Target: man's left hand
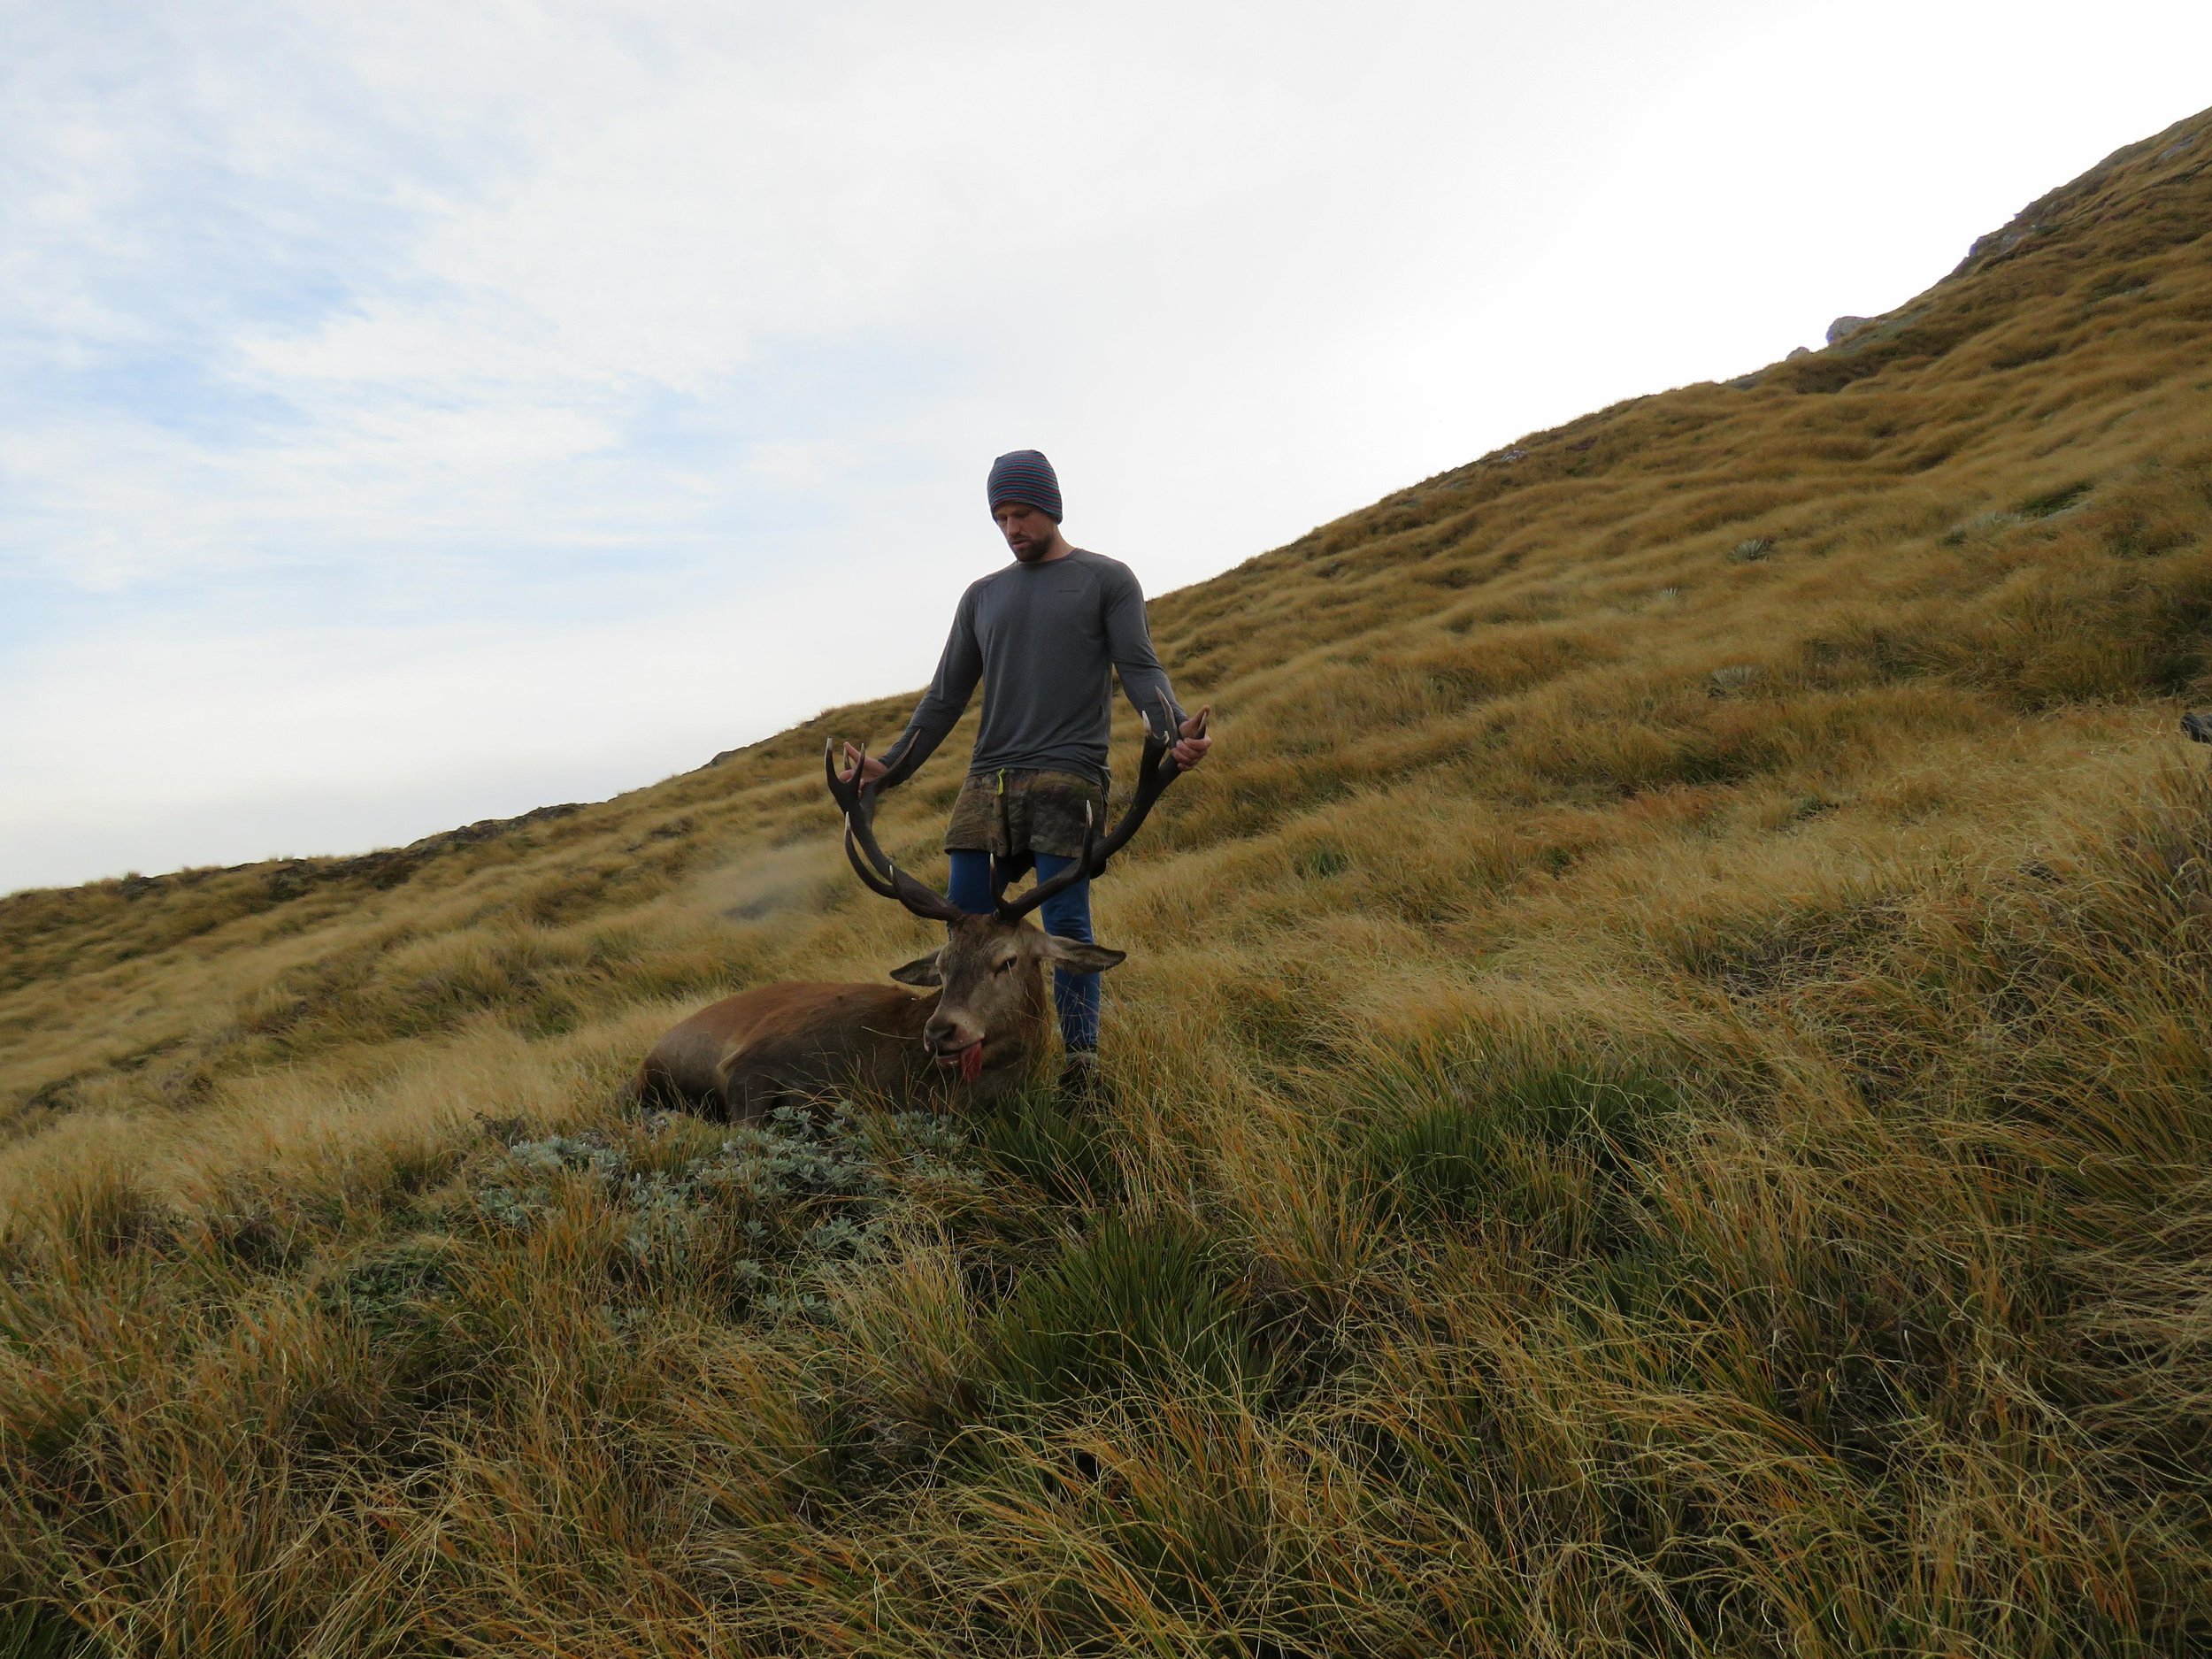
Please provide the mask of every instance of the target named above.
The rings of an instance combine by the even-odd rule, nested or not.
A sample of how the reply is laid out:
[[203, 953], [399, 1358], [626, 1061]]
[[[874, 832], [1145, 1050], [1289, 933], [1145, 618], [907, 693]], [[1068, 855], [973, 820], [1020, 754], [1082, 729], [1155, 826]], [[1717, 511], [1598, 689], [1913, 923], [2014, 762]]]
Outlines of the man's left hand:
[[1188, 772], [1202, 761], [1210, 749], [1212, 739], [1205, 734], [1211, 705], [1207, 705], [1182, 722], [1179, 728], [1179, 739], [1171, 750], [1179, 770]]

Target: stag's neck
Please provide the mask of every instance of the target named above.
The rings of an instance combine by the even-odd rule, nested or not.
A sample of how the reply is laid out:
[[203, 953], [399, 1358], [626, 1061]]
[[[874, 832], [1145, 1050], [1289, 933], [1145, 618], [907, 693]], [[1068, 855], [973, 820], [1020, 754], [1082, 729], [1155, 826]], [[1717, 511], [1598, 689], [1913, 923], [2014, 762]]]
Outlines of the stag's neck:
[[1048, 1002], [1046, 988], [1046, 972], [1041, 964], [1033, 965], [1027, 975], [1028, 984], [1022, 1002], [1018, 1034], [1026, 1055], [1023, 1065], [1009, 1069], [1024, 1079], [1034, 1071], [1047, 1050], [1048, 1041]]

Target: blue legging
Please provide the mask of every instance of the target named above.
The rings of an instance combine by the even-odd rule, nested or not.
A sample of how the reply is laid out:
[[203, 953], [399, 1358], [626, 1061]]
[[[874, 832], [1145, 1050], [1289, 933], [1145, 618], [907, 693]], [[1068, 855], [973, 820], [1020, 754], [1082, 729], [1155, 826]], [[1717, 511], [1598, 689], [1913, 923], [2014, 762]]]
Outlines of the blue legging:
[[[1070, 1050], [1095, 1050], [1099, 1040], [1100, 975], [1055, 969], [1055, 1003], [1064, 1044]], [[972, 913], [990, 913], [994, 909], [991, 855], [981, 851], [951, 851], [949, 895], [955, 904]], [[1087, 880], [1076, 882], [1040, 906], [1041, 922], [1047, 933], [1086, 943], [1093, 942]], [[1035, 855], [1038, 880], [1048, 880], [1071, 865], [1075, 860], [1040, 852]]]

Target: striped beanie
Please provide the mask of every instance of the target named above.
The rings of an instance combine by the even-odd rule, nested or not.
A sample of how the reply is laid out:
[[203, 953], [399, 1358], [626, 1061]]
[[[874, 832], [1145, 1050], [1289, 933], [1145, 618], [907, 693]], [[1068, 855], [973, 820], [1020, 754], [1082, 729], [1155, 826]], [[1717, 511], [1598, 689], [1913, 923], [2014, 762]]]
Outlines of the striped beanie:
[[1057, 524], [1063, 518], [1062, 498], [1056, 474], [1048, 458], [1038, 450], [1017, 450], [998, 457], [991, 467], [988, 482], [988, 503], [994, 511], [1002, 503], [1017, 503], [1038, 508]]

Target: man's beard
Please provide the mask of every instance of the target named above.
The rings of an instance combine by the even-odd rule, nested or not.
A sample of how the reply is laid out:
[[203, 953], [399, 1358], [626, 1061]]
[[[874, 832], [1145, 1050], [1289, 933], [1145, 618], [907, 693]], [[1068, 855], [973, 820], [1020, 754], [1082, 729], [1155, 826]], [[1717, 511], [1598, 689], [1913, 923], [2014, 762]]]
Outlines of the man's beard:
[[1032, 541], [1020, 546], [1009, 546], [1018, 561], [1026, 564], [1037, 562], [1043, 557], [1046, 549], [1045, 545]]

